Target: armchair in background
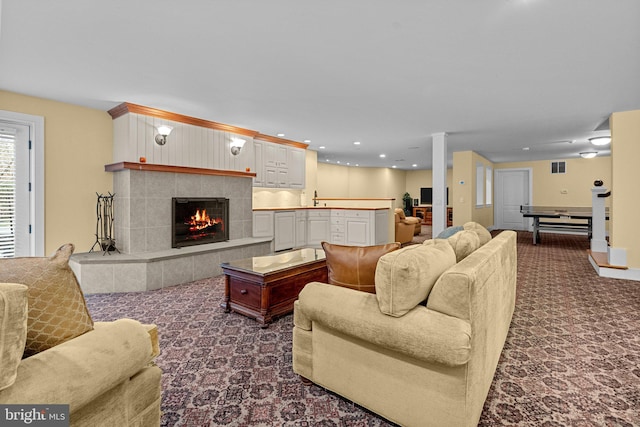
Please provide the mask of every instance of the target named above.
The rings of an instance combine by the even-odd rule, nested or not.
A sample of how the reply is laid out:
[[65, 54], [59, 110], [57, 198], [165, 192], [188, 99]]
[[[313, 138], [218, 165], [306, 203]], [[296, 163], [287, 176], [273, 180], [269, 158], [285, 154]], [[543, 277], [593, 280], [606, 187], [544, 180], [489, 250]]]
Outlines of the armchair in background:
[[414, 234], [415, 226], [404, 221], [400, 219], [400, 215], [396, 212], [394, 215], [395, 223], [395, 241], [404, 244], [412, 241]]
[[396, 219], [396, 223], [400, 221], [413, 227], [413, 235], [418, 235], [421, 231], [422, 222], [420, 218], [416, 217], [407, 217], [402, 209], [396, 207], [395, 211]]

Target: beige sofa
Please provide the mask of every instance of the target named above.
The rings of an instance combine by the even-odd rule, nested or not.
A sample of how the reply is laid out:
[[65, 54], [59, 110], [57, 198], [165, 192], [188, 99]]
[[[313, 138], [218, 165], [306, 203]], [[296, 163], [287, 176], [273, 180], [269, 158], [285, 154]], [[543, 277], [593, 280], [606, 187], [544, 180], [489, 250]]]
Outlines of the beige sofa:
[[112, 322], [92, 322], [75, 276], [68, 266], [68, 259], [73, 251], [73, 245], [65, 245], [49, 258], [20, 258], [0, 260], [0, 404], [44, 405], [51, 404], [69, 405], [70, 426], [158, 426], [160, 422], [160, 398], [161, 371], [153, 362], [159, 351], [156, 325], [144, 325], [135, 320], [123, 319]]
[[403, 426], [473, 426], [477, 425], [506, 338], [515, 304], [516, 278], [516, 233], [511, 231], [503, 231], [485, 244], [484, 234], [472, 235], [473, 226], [464, 225], [466, 230], [446, 240], [437, 239], [395, 251], [381, 257], [376, 268], [376, 295], [316, 282], [306, 285], [295, 304], [293, 339], [293, 370], [301, 376]]

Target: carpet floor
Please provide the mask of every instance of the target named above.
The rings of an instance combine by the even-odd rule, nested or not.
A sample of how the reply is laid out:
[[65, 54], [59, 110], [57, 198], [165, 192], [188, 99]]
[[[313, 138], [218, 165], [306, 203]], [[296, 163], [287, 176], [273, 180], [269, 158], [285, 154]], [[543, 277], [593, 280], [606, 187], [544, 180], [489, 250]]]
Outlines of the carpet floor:
[[[588, 242], [584, 236], [545, 234], [541, 245], [531, 245], [531, 232], [518, 232], [518, 283], [516, 305], [510, 331], [478, 425], [487, 426], [640, 426], [640, 282], [599, 278], [587, 260]], [[225, 313], [220, 306], [224, 292], [223, 276], [150, 292], [87, 295], [88, 308], [96, 322], [128, 317], [159, 325], [161, 352], [156, 362], [162, 369], [162, 426], [391, 426], [386, 420], [318, 386], [304, 386], [291, 369], [292, 314], [279, 319], [263, 330], [252, 320], [237, 314]]]

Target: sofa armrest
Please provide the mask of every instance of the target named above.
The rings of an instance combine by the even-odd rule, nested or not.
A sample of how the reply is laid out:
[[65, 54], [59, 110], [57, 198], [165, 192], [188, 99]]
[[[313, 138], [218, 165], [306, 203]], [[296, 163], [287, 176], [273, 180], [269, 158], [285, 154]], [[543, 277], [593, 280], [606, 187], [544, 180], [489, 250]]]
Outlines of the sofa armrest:
[[366, 341], [387, 349], [405, 354], [420, 360], [454, 366], [465, 364], [470, 358], [471, 326], [466, 321], [427, 309], [425, 306], [419, 305], [401, 317], [394, 317], [383, 314], [379, 308], [376, 295], [336, 286], [315, 282], [306, 285], [300, 294], [296, 308], [300, 313], [295, 314], [296, 327], [305, 327], [309, 320], [352, 337]]
[[96, 322], [93, 330], [59, 345], [25, 359], [20, 363], [16, 380], [12, 386], [0, 392], [0, 402], [7, 404], [17, 403], [48, 404], [69, 404], [71, 412], [75, 411], [113, 387], [132, 376], [152, 361], [154, 356], [151, 336], [146, 326], [132, 319], [121, 319], [113, 322]]

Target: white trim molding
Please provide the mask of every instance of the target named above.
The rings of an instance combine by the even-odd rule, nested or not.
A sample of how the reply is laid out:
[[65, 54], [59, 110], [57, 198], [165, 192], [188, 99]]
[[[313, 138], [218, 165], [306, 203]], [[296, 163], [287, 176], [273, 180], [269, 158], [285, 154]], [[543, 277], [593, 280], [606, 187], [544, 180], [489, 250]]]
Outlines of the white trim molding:
[[32, 229], [30, 245], [31, 256], [44, 256], [45, 230], [45, 220], [44, 216], [45, 208], [44, 204], [45, 198], [44, 174], [45, 162], [44, 117], [31, 115], [4, 110], [0, 110], [0, 120], [14, 123], [29, 127], [30, 138], [32, 145], [30, 164], [30, 181], [32, 185], [30, 198], [33, 208], [30, 213], [30, 222], [32, 225]]

